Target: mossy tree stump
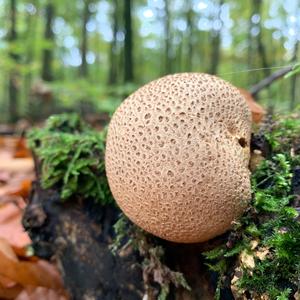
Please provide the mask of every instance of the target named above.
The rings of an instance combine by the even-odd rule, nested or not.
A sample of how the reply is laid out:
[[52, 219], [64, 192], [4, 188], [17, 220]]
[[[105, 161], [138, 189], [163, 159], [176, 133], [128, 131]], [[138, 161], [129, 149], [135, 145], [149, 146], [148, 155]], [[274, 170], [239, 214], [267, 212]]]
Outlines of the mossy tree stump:
[[[267, 199], [271, 194], [261, 193], [261, 207], [257, 205], [257, 195], [253, 194], [253, 202], [238, 226], [234, 227], [232, 231], [206, 243], [196, 244], [177, 244], [158, 239], [142, 231], [125, 218], [120, 216], [120, 212], [110, 195], [105, 176], [103, 163], [104, 137], [94, 132], [74, 116], [51, 117], [44, 129], [32, 132], [28, 137], [35, 157], [37, 181], [35, 182], [23, 220], [24, 226], [32, 238], [35, 254], [55, 262], [61, 271], [66, 287], [70, 292], [72, 299], [121, 299], [128, 300], [143, 299], [210, 300], [216, 296], [223, 300], [238, 299], [238, 294], [242, 297], [261, 297], [267, 292], [269, 299], [277, 299], [277, 295], [290, 299], [298, 291], [293, 275], [287, 272], [285, 286], [276, 286], [276, 290], [270, 291], [268, 286], [257, 289], [252, 282], [255, 278], [251, 274], [256, 274], [255, 266], [259, 266], [261, 262], [254, 260], [256, 264], [251, 272], [244, 266], [242, 270], [243, 276], [239, 279], [244, 285], [241, 295], [236, 292], [237, 286], [231, 282], [241, 264], [241, 255], [252, 245], [256, 232], [249, 232], [249, 228], [261, 230], [274, 217], [283, 222], [288, 221], [294, 229], [290, 231], [293, 235], [299, 223], [295, 214], [299, 208], [300, 190], [300, 164], [299, 153], [300, 122], [296, 122], [293, 118], [277, 128], [274, 124], [252, 138], [252, 149], [267, 157], [265, 165], [259, 168], [254, 178], [255, 193], [262, 176], [270, 175], [277, 179], [273, 182], [263, 178], [266, 190], [279, 194], [278, 203]], [[300, 244], [299, 236], [293, 236], [293, 242], [284, 240], [292, 249], [285, 255], [290, 256]], [[273, 248], [282, 249], [276, 245], [268, 250], [273, 256], [266, 260], [271, 263], [277, 259]], [[285, 194], [290, 201], [281, 204], [279, 196]], [[259, 236], [258, 247], [262, 247], [259, 242], [266, 242], [263, 236]], [[212, 261], [207, 260], [202, 253], [207, 251]], [[279, 219], [286, 211], [288, 217], [283, 220]], [[289, 272], [297, 272], [294, 266]], [[214, 271], [208, 269], [208, 262]], [[271, 268], [270, 272], [277, 271]], [[285, 267], [289, 264], [284, 262]]]

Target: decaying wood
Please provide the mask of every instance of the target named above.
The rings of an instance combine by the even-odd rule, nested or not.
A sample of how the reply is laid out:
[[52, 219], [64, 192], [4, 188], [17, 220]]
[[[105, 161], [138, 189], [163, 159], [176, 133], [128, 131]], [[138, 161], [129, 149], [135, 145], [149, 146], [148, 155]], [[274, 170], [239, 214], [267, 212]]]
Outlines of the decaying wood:
[[[141, 266], [142, 258], [132, 251], [122, 251], [122, 255], [114, 256], [109, 248], [114, 235], [113, 226], [119, 215], [119, 210], [114, 206], [102, 206], [89, 201], [80, 202], [77, 198], [63, 204], [56, 190], [43, 190], [37, 181], [33, 186], [33, 190], [23, 220], [24, 226], [31, 236], [36, 255], [49, 260], [55, 261], [61, 271], [65, 285], [74, 299], [129, 300], [142, 299], [155, 300], [157, 296], [145, 298], [145, 292]], [[214, 290], [216, 282], [216, 276], [208, 271], [201, 254], [201, 252], [211, 249], [222, 237], [209, 243], [185, 245], [161, 241], [165, 251], [165, 262], [172, 270], [182, 272], [191, 288], [191, 292], [178, 288], [172, 287], [168, 299], [181, 300], [212, 300], [214, 296]], [[230, 296], [222, 298], [227, 300], [234, 299]]]
[[52, 190], [42, 190], [38, 183], [35, 183], [30, 201], [23, 219], [24, 226], [28, 231], [33, 241], [33, 245], [37, 255], [44, 258], [54, 260], [57, 264], [62, 273], [65, 284], [74, 299], [133, 299], [143, 299], [143, 286], [141, 278], [141, 270], [137, 256], [131, 252], [123, 257], [113, 256], [108, 246], [111, 240], [112, 227], [117, 217], [116, 211], [111, 207], [100, 207], [94, 204], [74, 202], [62, 203], [57, 192]]

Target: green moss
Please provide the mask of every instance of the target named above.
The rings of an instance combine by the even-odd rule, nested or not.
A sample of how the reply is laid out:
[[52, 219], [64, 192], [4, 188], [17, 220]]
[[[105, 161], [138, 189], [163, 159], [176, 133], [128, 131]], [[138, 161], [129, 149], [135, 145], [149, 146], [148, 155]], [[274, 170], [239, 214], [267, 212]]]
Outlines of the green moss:
[[[293, 155], [292, 147], [300, 138], [300, 118], [289, 117], [275, 122], [267, 136], [272, 148], [272, 155], [261, 163], [252, 175], [251, 180], [252, 184], [253, 198], [247, 211], [235, 225], [228, 239], [235, 238], [229, 243], [228, 241], [219, 247], [205, 254], [212, 270], [219, 273], [221, 279], [219, 283], [218, 290], [223, 286], [222, 278], [235, 276], [238, 280], [233, 284], [241, 294], [247, 292], [253, 298], [259, 296], [266, 295], [271, 299], [288, 299], [299, 290], [300, 282], [300, 224], [297, 218], [298, 213], [293, 206], [294, 197], [291, 193], [291, 182], [293, 168], [299, 164], [299, 155]], [[216, 293], [216, 298], [220, 299], [220, 293]], [[232, 257], [235, 258], [232, 264]]]
[[44, 128], [31, 130], [28, 135], [29, 146], [32, 150], [40, 163], [41, 169], [40, 179], [43, 188], [55, 188], [61, 191], [61, 199], [65, 201], [71, 197], [92, 198], [96, 201], [104, 204], [113, 202], [105, 174], [104, 158], [105, 140], [105, 131], [99, 132], [92, 129], [80, 119], [78, 115], [72, 114], [54, 115], [47, 120]]

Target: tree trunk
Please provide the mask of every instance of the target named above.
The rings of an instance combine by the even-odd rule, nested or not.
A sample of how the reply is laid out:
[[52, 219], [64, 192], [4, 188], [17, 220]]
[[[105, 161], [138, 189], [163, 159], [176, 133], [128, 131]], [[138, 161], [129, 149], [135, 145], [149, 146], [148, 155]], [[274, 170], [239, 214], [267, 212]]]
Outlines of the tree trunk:
[[46, 6], [45, 11], [46, 22], [45, 27], [44, 38], [47, 43], [49, 43], [46, 48], [43, 52], [42, 77], [43, 80], [47, 81], [51, 81], [54, 79], [52, 67], [53, 57], [53, 49], [54, 33], [52, 29], [53, 22], [54, 18], [54, 9], [55, 11], [54, 4], [50, 1], [49, 1]]
[[[19, 74], [18, 74], [16, 66], [13, 66], [10, 71], [9, 76], [8, 84], [9, 106], [9, 114], [10, 122], [15, 122], [18, 118], [18, 98], [19, 94], [18, 87]], [[10, 0], [10, 27], [8, 37], [9, 42], [13, 44], [17, 39], [16, 23], [17, 23], [17, 0]], [[17, 54], [12, 51], [9, 54], [10, 58], [14, 61], [14, 64], [17, 64], [19, 58]]]
[[192, 9], [193, 3], [189, 1], [188, 0], [187, 5], [186, 19], [187, 25], [187, 35], [188, 39], [187, 46], [186, 65], [186, 70], [188, 71], [192, 71], [193, 61], [193, 57], [194, 43], [193, 39], [194, 35], [193, 36], [194, 26], [194, 16], [193, 7]]
[[170, 24], [170, 17], [169, 0], [165, 0], [164, 2], [165, 4], [165, 9], [164, 24], [164, 28], [165, 48], [165, 67], [164, 74], [170, 74], [172, 71], [171, 52], [171, 43]]
[[[218, 30], [213, 30], [212, 35], [212, 44], [211, 42], [212, 47], [211, 52], [211, 64], [209, 72], [211, 74], [217, 74], [220, 60], [220, 56], [221, 38], [221, 28]], [[220, 0], [219, 3], [219, 5], [217, 19], [218, 20], [221, 22], [221, 6], [223, 5], [224, 1], [225, 0]]]
[[108, 84], [112, 85], [117, 83], [117, 65], [118, 67], [117, 60], [117, 48], [118, 44], [117, 39], [117, 34], [119, 29], [119, 25], [118, 12], [119, 11], [118, 0], [114, 0], [112, 1], [113, 9], [112, 20], [113, 24], [112, 28], [113, 34], [113, 38], [110, 45], [109, 60], [110, 65], [109, 69], [109, 73]]
[[[260, 22], [258, 24], [259, 32], [257, 36], [257, 49], [261, 60], [261, 64], [264, 69], [264, 73], [265, 77], [269, 76], [270, 75], [270, 71], [269, 66], [270, 68], [268, 61], [265, 46], [263, 42], [263, 38], [262, 34], [263, 26], [260, 24], [262, 24], [262, 20], [260, 20]], [[254, 0], [254, 4], [253, 2], [255, 14], [259, 15], [261, 18], [262, 13], [261, 12], [262, 4], [262, 0]]]
[[[248, 21], [247, 43], [247, 66], [248, 70], [253, 69], [253, 51], [254, 47], [253, 47], [252, 28], [253, 28], [252, 17], [255, 12], [254, 11], [254, 7], [253, 2], [251, 3], [252, 9], [250, 9], [250, 13]], [[248, 85], [250, 86], [255, 83], [254, 82], [253, 80], [255, 79], [250, 71], [249, 73], [248, 71]]]
[[124, 30], [125, 34], [124, 45], [124, 81], [125, 83], [134, 81], [134, 74], [133, 55], [133, 43], [132, 22], [132, 11], [131, 7], [132, 3], [131, 0], [125, 0], [124, 3]]
[[[36, 15], [31, 15], [28, 11], [26, 18], [26, 22], [27, 26], [26, 31], [26, 47], [25, 62], [28, 67], [31, 67], [32, 63], [37, 59], [35, 56], [35, 51], [37, 39], [37, 34], [36, 36], [37, 31], [38, 13], [34, 14]], [[24, 75], [24, 91], [26, 99], [26, 110], [29, 111], [30, 101], [30, 91], [32, 83], [33, 76], [33, 72], [29, 72]], [[37, 1], [32, 1], [32, 3], [37, 10], [38, 10], [37, 3]]]
[[84, 3], [82, 21], [82, 35], [81, 48], [80, 46], [81, 52], [81, 64], [79, 70], [79, 75], [82, 77], [86, 78], [88, 75], [88, 67], [86, 58], [87, 54], [88, 46], [88, 36], [86, 27], [88, 22], [90, 18], [89, 1], [87, 0], [85, 0]]
[[[291, 91], [290, 106], [290, 110], [292, 110], [295, 108], [296, 100], [296, 96], [297, 80], [297, 76], [292, 76], [291, 81]], [[297, 40], [294, 47], [293, 55], [292, 59], [292, 63], [296, 63], [298, 58], [299, 41]]]
[[[290, 110], [292, 110], [295, 108], [296, 104], [296, 100], [297, 80], [297, 76], [292, 76], [291, 81], [291, 95], [290, 106]], [[293, 52], [292, 63], [297, 63], [299, 56], [298, 57], [299, 47], [299, 40], [298, 38], [295, 42], [295, 44]], [[298, 0], [297, 3], [297, 8], [298, 14], [300, 11], [300, 0]], [[298, 32], [300, 29], [299, 23], [296, 28]]]

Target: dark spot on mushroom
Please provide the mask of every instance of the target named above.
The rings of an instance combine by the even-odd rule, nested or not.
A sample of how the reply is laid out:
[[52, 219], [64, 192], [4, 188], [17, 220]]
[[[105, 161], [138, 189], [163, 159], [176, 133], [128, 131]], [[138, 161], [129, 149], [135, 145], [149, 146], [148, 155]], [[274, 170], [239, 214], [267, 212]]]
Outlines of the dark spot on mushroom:
[[239, 145], [243, 148], [245, 148], [247, 146], [247, 142], [245, 138], [239, 138], [238, 141]]

